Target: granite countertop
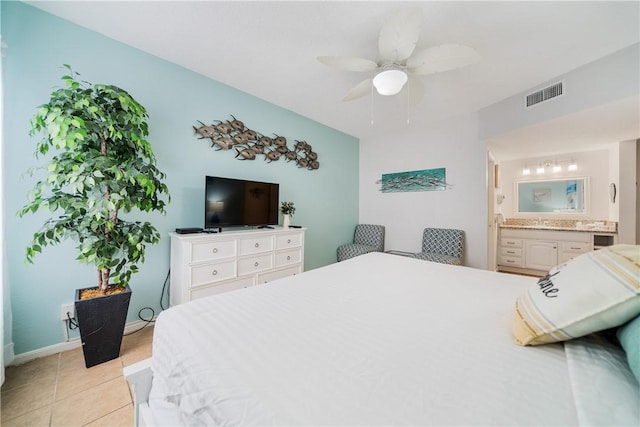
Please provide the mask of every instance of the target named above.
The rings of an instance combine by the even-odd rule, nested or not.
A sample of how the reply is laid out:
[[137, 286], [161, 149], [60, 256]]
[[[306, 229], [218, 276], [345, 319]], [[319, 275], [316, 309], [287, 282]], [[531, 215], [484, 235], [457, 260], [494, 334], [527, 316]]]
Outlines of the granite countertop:
[[588, 228], [582, 227], [583, 228], [561, 226], [543, 225], [523, 225], [505, 224], [500, 225], [501, 228], [518, 229], [548, 230], [563, 231], [589, 232], [593, 232], [595, 231], [605, 233], [615, 233], [615, 230], [610, 230], [603, 228], [596, 228], [592, 227]]
[[542, 230], [561, 231], [591, 232], [606, 233], [610, 233], [615, 234], [617, 229], [617, 223], [612, 221], [599, 221], [585, 222], [574, 220], [544, 220], [541, 224], [538, 220], [507, 218], [500, 226], [501, 228]]

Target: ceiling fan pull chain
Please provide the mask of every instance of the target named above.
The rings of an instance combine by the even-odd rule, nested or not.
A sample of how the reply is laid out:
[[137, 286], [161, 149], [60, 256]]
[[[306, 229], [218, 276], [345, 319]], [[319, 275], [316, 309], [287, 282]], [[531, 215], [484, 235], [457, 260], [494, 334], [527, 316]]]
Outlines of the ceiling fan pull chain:
[[373, 85], [371, 85], [371, 107], [371, 125], [375, 124], [374, 123], [374, 94]]
[[408, 126], [410, 123], [410, 109], [411, 89], [411, 81], [409, 81], [407, 85], [407, 102], [406, 107], [407, 120], [406, 122]]

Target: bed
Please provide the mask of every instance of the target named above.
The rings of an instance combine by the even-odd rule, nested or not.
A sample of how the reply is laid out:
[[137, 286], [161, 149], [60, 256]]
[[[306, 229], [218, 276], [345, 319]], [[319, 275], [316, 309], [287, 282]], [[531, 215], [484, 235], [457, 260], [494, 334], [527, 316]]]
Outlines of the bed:
[[515, 299], [527, 288], [537, 283], [534, 278], [435, 263], [390, 254], [372, 253], [270, 283], [197, 300], [174, 307], [160, 314], [155, 325], [152, 359], [125, 368], [125, 375], [135, 391], [136, 425], [640, 425], [640, 391], [626, 361], [624, 350], [594, 335], [566, 342], [529, 347], [514, 345], [511, 329]]

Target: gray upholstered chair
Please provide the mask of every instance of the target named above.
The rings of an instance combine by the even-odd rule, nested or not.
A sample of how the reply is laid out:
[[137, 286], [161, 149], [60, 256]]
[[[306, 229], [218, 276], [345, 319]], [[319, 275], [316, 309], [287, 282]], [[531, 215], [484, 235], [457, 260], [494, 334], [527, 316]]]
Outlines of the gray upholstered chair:
[[461, 230], [451, 229], [425, 228], [423, 232], [422, 248], [422, 252], [414, 254], [414, 258], [440, 263], [456, 265], [463, 265], [464, 243], [464, 231]]
[[385, 227], [381, 225], [363, 224], [358, 224], [355, 229], [353, 243], [346, 244], [342, 245], [337, 248], [337, 261], [339, 262], [353, 257], [371, 252], [384, 252], [384, 245]]

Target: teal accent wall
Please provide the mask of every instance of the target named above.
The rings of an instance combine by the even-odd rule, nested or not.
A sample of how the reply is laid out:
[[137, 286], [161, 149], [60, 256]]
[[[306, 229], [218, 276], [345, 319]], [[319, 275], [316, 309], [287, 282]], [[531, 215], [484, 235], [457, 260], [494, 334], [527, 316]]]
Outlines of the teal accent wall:
[[[5, 235], [7, 251], [7, 279], [11, 297], [12, 335], [17, 355], [64, 341], [60, 304], [73, 302], [75, 289], [96, 285], [96, 274], [92, 266], [77, 264], [73, 242], [45, 248], [32, 265], [24, 264], [24, 248], [47, 217], [44, 212], [20, 218], [14, 213], [23, 206], [34, 181], [24, 172], [43, 163], [33, 157], [35, 139], [28, 136], [30, 120], [38, 106], [46, 102], [54, 86], [62, 85], [63, 64], [69, 64], [89, 82], [119, 85], [146, 107], [150, 116], [150, 138], [160, 169], [165, 172], [172, 199], [167, 214], [138, 214], [137, 218], [151, 221], [164, 236], [160, 244], [148, 248], [146, 261], [131, 282], [133, 293], [128, 322], [138, 321], [138, 310], [149, 305], [158, 313], [162, 286], [169, 267], [170, 244], [167, 233], [177, 227], [203, 227], [204, 175], [215, 175], [280, 183], [280, 200], [294, 201], [297, 209], [292, 223], [306, 226], [305, 269], [312, 269], [335, 262], [336, 247], [349, 239], [358, 220], [359, 141], [355, 138], [245, 93], [19, 2], [2, 1], [2, 39], [7, 45], [3, 59], [4, 107], [4, 155]], [[230, 151], [214, 151], [206, 140], [197, 140], [192, 127], [200, 120], [208, 124], [217, 119], [228, 119], [232, 114], [256, 131], [267, 135], [276, 134], [310, 143], [318, 154], [321, 166], [318, 171], [309, 171], [282, 160], [271, 163], [261, 160], [239, 162]], [[247, 70], [260, 78], [259, 70]]]

